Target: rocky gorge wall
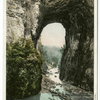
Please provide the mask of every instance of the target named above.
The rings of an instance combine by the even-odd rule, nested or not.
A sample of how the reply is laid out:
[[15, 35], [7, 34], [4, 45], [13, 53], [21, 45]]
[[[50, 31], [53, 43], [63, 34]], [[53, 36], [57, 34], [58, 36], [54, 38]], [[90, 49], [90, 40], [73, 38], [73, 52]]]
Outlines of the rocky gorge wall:
[[38, 26], [38, 22], [39, 10], [39, 6], [40, 2], [36, 0], [7, 0], [7, 8], [6, 13], [7, 17], [6, 21], [7, 19], [7, 33], [6, 38], [7, 36], [7, 42], [11, 41], [15, 41], [18, 40], [19, 37], [31, 38], [29, 39], [33, 38], [32, 35], [36, 34], [36, 29]]
[[90, 33], [91, 35], [86, 35], [86, 40], [84, 40], [84, 36], [83, 38], [82, 34], [79, 34], [79, 39], [72, 39], [75, 38], [76, 37], [72, 37], [72, 38], [71, 40], [70, 38], [69, 45], [71, 47], [67, 47], [69, 48], [64, 50], [64, 55], [63, 53], [61, 64], [60, 75], [60, 79], [66, 81], [71, 81], [73, 85], [79, 86], [87, 90], [89, 90], [93, 91], [93, 87], [94, 75], [94, 53], [93, 49], [94, 43], [93, 36], [90, 36], [93, 35], [92, 32]]
[[[37, 17], [39, 14], [38, 8], [39, 2], [26, 0], [7, 0], [7, 4], [6, 17], [7, 28], [6, 33], [6, 42], [9, 43], [9, 48], [13, 48], [9, 50], [7, 49], [6, 55], [7, 59], [6, 67], [7, 71], [6, 90], [6, 94], [7, 100], [10, 99], [19, 98], [19, 99], [35, 95], [39, 93], [41, 89], [42, 73], [42, 65], [41, 60], [42, 60], [41, 56], [37, 53], [34, 47], [34, 44], [31, 43], [27, 44], [27, 38], [28, 40], [33, 42], [32, 39], [33, 39], [32, 34], [34, 34], [35, 31], [36, 33], [36, 28], [38, 24], [38, 19]], [[22, 43], [18, 40], [23, 39], [21, 40], [25, 42], [23, 43]], [[21, 46], [18, 45], [14, 47], [13, 46], [17, 44], [21, 44]], [[32, 56], [29, 58], [30, 54]], [[9, 63], [10, 59], [12, 61]], [[23, 47], [24, 50], [21, 50]], [[32, 45], [32, 46], [29, 45], [33, 44]], [[25, 48], [26, 46], [26, 49], [24, 49]], [[32, 54], [33, 52], [33, 56]], [[23, 55], [24, 53], [24, 57]], [[25, 56], [26, 54], [26, 58]], [[20, 60], [18, 60], [19, 58]], [[22, 58], [23, 60], [21, 60]], [[20, 63], [18, 62], [20, 61]], [[24, 64], [23, 63], [24, 60]], [[20, 53], [21, 52], [23, 53]]]
[[7, 0], [7, 31], [6, 36], [7, 42], [16, 41], [20, 37], [28, 38], [33, 40], [34, 44], [35, 48], [36, 47], [38, 43], [37, 43], [43, 28], [48, 24], [56, 22], [61, 23], [64, 27], [66, 31], [65, 42], [66, 40], [66, 47], [63, 54], [61, 62], [60, 77], [61, 80], [69, 81], [69, 80], [74, 82], [75, 85], [80, 85], [80, 87], [82, 83], [84, 83], [88, 84], [88, 88], [91, 90], [93, 90], [93, 60], [94, 56], [93, 51], [94, 35], [93, 31], [94, 27], [93, 18], [93, 0]]

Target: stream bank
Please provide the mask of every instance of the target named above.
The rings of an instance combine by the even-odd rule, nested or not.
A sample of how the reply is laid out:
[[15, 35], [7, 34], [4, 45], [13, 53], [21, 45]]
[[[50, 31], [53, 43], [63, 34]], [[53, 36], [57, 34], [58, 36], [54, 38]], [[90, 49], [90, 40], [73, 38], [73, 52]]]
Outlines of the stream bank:
[[48, 76], [44, 75], [42, 75], [42, 80], [41, 89], [40, 93], [50, 93], [50, 88], [52, 88], [56, 83], [49, 78]]
[[93, 100], [93, 92], [89, 91], [86, 91], [80, 88], [69, 84], [61, 81], [59, 78], [59, 75], [58, 68], [52, 68], [54, 69], [50, 69], [48, 70], [46, 75], [43, 75], [42, 82], [41, 86], [42, 86], [40, 93], [37, 95], [22, 99], [19, 100]]

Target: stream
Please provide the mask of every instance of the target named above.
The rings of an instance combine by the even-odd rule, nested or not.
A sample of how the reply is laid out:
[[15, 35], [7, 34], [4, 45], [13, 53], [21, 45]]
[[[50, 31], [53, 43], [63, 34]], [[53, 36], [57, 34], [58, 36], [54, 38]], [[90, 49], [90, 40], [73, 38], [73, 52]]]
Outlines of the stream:
[[[20, 99], [21, 100], [93, 100], [93, 92], [87, 91], [84, 90], [76, 86], [71, 85], [61, 81], [59, 78], [59, 73], [58, 68], [52, 68], [54, 69], [50, 69], [46, 72], [49, 72], [45, 75], [47, 76], [53, 81], [57, 83], [51, 88], [51, 91], [55, 92], [53, 93], [39, 93], [38, 95], [29, 97], [28, 98]], [[59, 95], [54, 93], [58, 93], [62, 96], [57, 96]], [[64, 97], [64, 96], [68, 98], [67, 99], [65, 98]]]

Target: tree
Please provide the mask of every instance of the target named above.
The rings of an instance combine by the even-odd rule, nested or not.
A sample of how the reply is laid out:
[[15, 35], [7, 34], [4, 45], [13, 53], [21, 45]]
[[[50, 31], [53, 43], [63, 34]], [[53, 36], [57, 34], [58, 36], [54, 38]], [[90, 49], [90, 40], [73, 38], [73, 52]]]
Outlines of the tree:
[[62, 53], [60, 54], [63, 54], [66, 47], [65, 43], [62, 48], [61, 46], [60, 52]]
[[33, 95], [35, 95], [40, 91], [41, 87], [42, 72], [42, 68], [43, 60], [41, 56], [39, 55], [34, 47], [33, 41], [29, 39], [24, 40], [26, 39], [20, 38], [22, 39], [20, 39], [14, 43], [13, 42], [9, 43], [6, 44], [7, 48], [6, 57], [7, 62], [6, 66], [7, 72], [7, 97], [14, 98], [22, 98], [27, 97]]
[[39, 50], [40, 54], [44, 60], [45, 62], [47, 59], [47, 52], [43, 49], [43, 45], [41, 44], [40, 43]]

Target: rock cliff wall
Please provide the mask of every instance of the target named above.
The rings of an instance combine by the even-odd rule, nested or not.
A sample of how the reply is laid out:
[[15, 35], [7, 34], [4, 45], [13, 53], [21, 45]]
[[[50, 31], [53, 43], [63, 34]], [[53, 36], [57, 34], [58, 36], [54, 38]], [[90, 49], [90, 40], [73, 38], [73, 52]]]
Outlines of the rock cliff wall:
[[6, 13], [7, 17], [7, 33], [6, 38], [7, 36], [7, 42], [14, 41], [18, 40], [19, 37], [32, 38], [34, 39], [34, 36], [32, 35], [36, 34], [36, 30], [38, 26], [38, 21], [39, 11], [40, 13], [39, 8], [39, 4], [41, 3], [37, 0], [7, 0], [7, 11], [6, 9], [7, 15]]
[[[81, 33], [79, 36], [79, 39], [73, 39], [74, 38], [76, 37], [72, 37], [72, 39], [71, 38], [70, 40], [68, 44], [69, 44], [69, 46], [67, 50], [66, 48], [62, 57], [61, 65], [60, 74], [60, 79], [66, 81], [72, 81], [74, 85], [80, 86], [81, 87], [85, 89], [93, 91], [93, 81], [94, 81], [93, 79], [94, 75], [93, 77], [94, 70], [93, 72], [94, 62], [93, 64], [94, 59], [93, 44], [94, 46], [93, 42], [94, 44], [93, 36], [90, 35], [93, 35], [92, 31], [91, 33], [90, 31], [89, 35], [86, 35], [86, 39], [84, 41], [84, 38]], [[87, 86], [87, 87], [85, 86], [86, 84]]]

